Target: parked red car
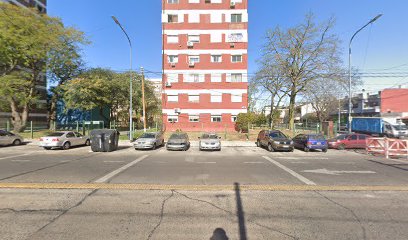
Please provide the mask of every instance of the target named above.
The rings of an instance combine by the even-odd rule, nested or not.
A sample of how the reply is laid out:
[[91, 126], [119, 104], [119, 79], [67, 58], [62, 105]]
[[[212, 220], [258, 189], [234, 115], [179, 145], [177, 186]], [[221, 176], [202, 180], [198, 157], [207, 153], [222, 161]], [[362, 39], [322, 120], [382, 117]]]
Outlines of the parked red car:
[[370, 137], [369, 135], [352, 133], [353, 134], [342, 134], [333, 139], [328, 139], [328, 144], [329, 148], [339, 149], [340, 150], [349, 149], [366, 148], [366, 138]]

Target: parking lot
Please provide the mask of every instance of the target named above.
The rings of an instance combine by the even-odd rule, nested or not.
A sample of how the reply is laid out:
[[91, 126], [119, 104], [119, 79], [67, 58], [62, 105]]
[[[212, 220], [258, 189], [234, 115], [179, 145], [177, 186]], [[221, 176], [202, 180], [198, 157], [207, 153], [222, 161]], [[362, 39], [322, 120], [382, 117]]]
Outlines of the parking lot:
[[405, 226], [408, 222], [408, 159], [387, 159], [367, 155], [353, 151], [330, 150], [326, 153], [296, 151], [292, 152], [272, 152], [256, 147], [224, 147], [220, 152], [200, 151], [194, 146], [187, 151], [170, 152], [163, 148], [150, 151], [137, 151], [123, 143], [118, 151], [107, 153], [95, 153], [90, 151], [90, 147], [79, 147], [68, 150], [47, 150], [31, 145], [0, 148], [0, 239], [164, 239], [209, 239], [217, 228], [224, 229], [230, 239], [407, 239], [408, 231]]

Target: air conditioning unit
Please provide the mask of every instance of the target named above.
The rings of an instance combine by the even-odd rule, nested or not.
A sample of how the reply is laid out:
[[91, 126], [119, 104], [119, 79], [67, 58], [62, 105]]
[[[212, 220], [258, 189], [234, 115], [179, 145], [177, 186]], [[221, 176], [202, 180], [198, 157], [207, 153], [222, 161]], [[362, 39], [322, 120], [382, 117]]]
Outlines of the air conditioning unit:
[[230, 48], [234, 48], [235, 47], [235, 43], [230, 43]]
[[171, 87], [172, 86], [171, 82], [166, 82], [165, 86], [167, 87]]
[[195, 62], [191, 61], [189, 63], [189, 67], [194, 67], [195, 66]]
[[180, 114], [181, 113], [181, 109], [179, 108], [175, 108], [174, 111], [176, 114]]
[[175, 67], [177, 65], [175, 64], [177, 63], [173, 62], [169, 64], [172, 66], [170, 67]]
[[235, 8], [236, 4], [236, 2], [232, 0], [231, 0], [230, 5], [231, 8]]
[[194, 46], [194, 42], [189, 42], [191, 41], [187, 42], [187, 46], [189, 47], [193, 47]]

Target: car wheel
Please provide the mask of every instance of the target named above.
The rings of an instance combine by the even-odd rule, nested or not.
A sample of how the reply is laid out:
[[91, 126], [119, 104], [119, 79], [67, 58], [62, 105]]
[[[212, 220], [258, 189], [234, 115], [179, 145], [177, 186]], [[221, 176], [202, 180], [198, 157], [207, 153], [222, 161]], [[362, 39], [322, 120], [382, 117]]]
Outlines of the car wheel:
[[270, 152], [274, 152], [275, 150], [271, 144], [268, 144], [268, 151]]
[[293, 147], [290, 151], [290, 152], [294, 152], [294, 148]]
[[303, 150], [305, 151], [303, 152], [309, 152], [310, 150], [306, 145]]
[[90, 146], [90, 140], [88, 139], [87, 141], [86, 139], [85, 146]]
[[42, 147], [46, 150], [51, 150], [51, 147]]
[[152, 150], [155, 150], [156, 148], [156, 144], [154, 144], [152, 148]]
[[257, 147], [261, 147], [261, 142], [260, 144], [259, 138], [256, 143]]
[[65, 142], [62, 147], [63, 150], [68, 150], [69, 149], [71, 145], [70, 142]]
[[14, 139], [13, 145], [16, 146], [21, 145], [21, 140], [17, 139], [15, 141]]
[[326, 152], [325, 153], [327, 152], [327, 148], [323, 149], [322, 148], [322, 152]]
[[344, 150], [345, 149], [345, 145], [344, 144], [340, 144], [338, 147], [338, 150]]
[[164, 148], [165, 144], [164, 139], [161, 144], [161, 146], [163, 146]]

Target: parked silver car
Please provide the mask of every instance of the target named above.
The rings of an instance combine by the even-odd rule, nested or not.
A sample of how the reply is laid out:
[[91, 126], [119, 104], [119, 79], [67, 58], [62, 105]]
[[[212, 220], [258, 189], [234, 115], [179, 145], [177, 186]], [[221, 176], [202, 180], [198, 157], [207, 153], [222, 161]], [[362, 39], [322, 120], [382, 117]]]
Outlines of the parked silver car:
[[89, 146], [90, 144], [90, 138], [81, 134], [77, 132], [67, 131], [63, 131], [59, 132], [55, 132], [49, 134], [49, 135], [40, 138], [40, 147], [42, 147], [47, 150], [49, 150], [53, 148], [61, 148], [65, 150], [66, 150], [73, 146], [79, 146], [84, 145]]
[[135, 140], [134, 144], [134, 148], [137, 150], [146, 149], [153, 149], [153, 150], [160, 146], [164, 146], [164, 140], [163, 133], [161, 132], [154, 132], [150, 133], [145, 133]]
[[8, 131], [2, 130], [0, 130], [0, 145], [6, 146], [7, 145], [21, 145], [23, 142], [23, 138], [20, 136], [16, 134], [12, 133]]
[[177, 132], [178, 133], [173, 133], [168, 140], [166, 145], [166, 149], [169, 150], [181, 150], [185, 151], [189, 149], [190, 147], [189, 137], [188, 137], [187, 133]]
[[220, 137], [213, 133], [206, 133], [199, 137], [199, 150], [216, 150], [220, 151], [221, 149], [221, 144]]

